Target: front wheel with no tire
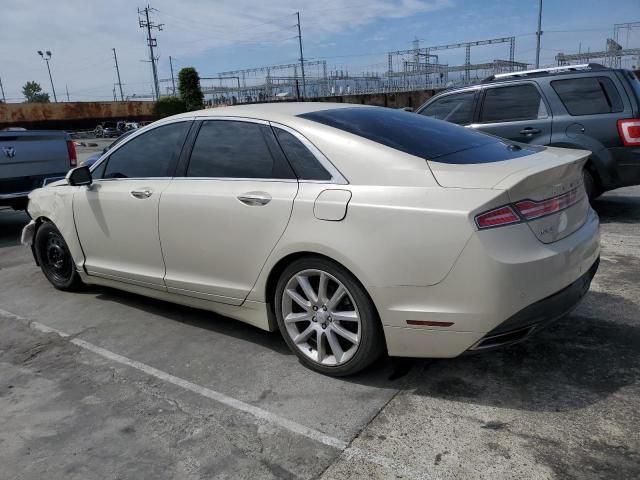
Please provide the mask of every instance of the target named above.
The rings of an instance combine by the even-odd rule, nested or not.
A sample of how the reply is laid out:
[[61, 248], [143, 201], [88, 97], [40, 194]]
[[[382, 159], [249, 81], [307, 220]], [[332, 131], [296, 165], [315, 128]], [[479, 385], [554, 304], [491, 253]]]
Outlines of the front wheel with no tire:
[[351, 375], [365, 368], [378, 358], [383, 349], [383, 335], [375, 307], [363, 288], [353, 275], [340, 265], [327, 259], [311, 257], [294, 261], [282, 273], [277, 284], [274, 302], [279, 328], [287, 344], [307, 367], [322, 373], [337, 376]]
[[68, 247], [64, 239], [58, 229], [51, 223], [45, 222], [37, 230], [34, 241], [34, 247], [36, 256], [39, 264], [44, 274], [51, 284], [57, 289], [65, 291], [76, 291], [82, 288], [83, 284], [76, 270], [76, 267]]

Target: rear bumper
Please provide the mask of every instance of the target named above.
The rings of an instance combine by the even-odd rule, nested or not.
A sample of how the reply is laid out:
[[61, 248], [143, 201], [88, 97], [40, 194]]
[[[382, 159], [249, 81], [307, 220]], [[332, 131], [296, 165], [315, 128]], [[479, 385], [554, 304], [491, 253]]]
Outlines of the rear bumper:
[[[505, 333], [562, 316], [573, 307], [584, 293], [579, 287], [587, 288], [594, 273], [599, 255], [599, 223], [596, 214], [590, 208], [587, 220], [581, 228], [557, 242], [545, 244], [538, 241], [527, 225], [517, 225], [490, 230], [474, 234], [446, 278], [436, 285], [425, 287], [404, 286], [368, 289], [381, 317], [386, 337], [388, 353], [392, 356], [429, 357], [455, 357], [478, 345], [491, 334]], [[540, 301], [547, 311], [539, 311], [536, 306]], [[536, 321], [536, 314], [543, 315]]]
[[0, 205], [14, 205], [22, 202], [26, 202], [29, 194], [34, 190], [42, 187], [54, 181], [64, 178], [67, 173], [53, 173], [51, 174], [3, 179], [0, 179]]
[[599, 256], [589, 270], [574, 282], [560, 291], [523, 309], [492, 330], [470, 348], [469, 352], [488, 350], [516, 343], [524, 340], [548, 325], [570, 313], [580, 302], [589, 289], [592, 280], [599, 266]]

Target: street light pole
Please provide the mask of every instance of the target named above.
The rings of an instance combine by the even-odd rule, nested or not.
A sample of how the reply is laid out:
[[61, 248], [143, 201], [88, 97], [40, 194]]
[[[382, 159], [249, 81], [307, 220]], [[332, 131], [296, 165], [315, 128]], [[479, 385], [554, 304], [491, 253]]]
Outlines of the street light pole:
[[540, 47], [542, 31], [541, 32], [542, 10], [542, 0], [539, 0], [538, 22], [538, 26], [536, 34], [537, 38], [536, 57], [536, 69], [539, 69], [540, 65]]
[[52, 76], [49, 64], [49, 59], [50, 61], [52, 54], [50, 53], [52, 52], [47, 50], [44, 54], [41, 50], [37, 52], [42, 58], [46, 62], [51, 84], [53, 94], [55, 103], [57, 103], [57, 98], [52, 78]]

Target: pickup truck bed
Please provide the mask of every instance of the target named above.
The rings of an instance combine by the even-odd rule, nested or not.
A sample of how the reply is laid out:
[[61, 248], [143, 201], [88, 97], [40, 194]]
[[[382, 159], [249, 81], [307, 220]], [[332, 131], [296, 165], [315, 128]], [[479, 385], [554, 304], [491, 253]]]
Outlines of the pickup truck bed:
[[10, 206], [16, 209], [25, 209], [28, 194], [33, 190], [53, 181], [64, 177], [69, 169], [76, 166], [77, 161], [75, 145], [68, 134], [62, 131], [0, 131], [0, 206]]

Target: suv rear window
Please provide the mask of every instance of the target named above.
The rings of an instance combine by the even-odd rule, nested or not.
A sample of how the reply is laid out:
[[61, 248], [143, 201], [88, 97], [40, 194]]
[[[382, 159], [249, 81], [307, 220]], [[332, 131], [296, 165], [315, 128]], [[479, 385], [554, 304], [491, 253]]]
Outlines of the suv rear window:
[[[400, 151], [429, 160], [437, 159], [438, 162], [459, 164], [486, 163], [510, 159], [533, 153], [536, 149], [522, 146], [513, 147], [511, 142], [450, 123], [430, 118], [423, 115], [380, 107], [348, 107], [311, 112], [299, 115], [299, 117], [324, 124], [367, 139]], [[468, 151], [469, 155], [461, 153]]]
[[619, 112], [623, 110], [623, 105], [619, 94], [613, 82], [608, 77], [586, 77], [584, 78], [578, 78], [552, 81], [551, 85], [560, 98], [570, 115], [575, 116]]

